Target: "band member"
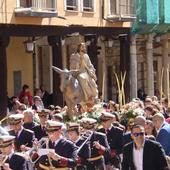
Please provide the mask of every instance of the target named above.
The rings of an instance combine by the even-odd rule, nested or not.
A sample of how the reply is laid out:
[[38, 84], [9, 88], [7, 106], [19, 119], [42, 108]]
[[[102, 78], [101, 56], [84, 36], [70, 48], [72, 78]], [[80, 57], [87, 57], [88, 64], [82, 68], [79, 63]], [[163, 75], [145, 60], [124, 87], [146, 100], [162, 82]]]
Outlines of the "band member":
[[73, 123], [68, 123], [67, 126], [67, 131], [68, 139], [69, 139], [78, 147], [77, 154], [78, 154], [77, 165], [76, 169], [79, 170], [85, 170], [86, 168], [86, 164], [89, 157], [90, 159], [90, 145], [88, 143], [88, 138], [90, 138], [90, 136], [85, 136], [85, 134], [81, 136], [80, 135], [80, 128], [79, 124], [75, 123], [71, 122]]
[[13, 136], [6, 135], [4, 136], [0, 136], [0, 149], [2, 153], [0, 160], [1, 158], [1, 168], [5, 169], [6, 170], [27, 170], [27, 163], [25, 158], [19, 154], [15, 153], [14, 150], [14, 143], [15, 137]]
[[82, 127], [84, 128], [85, 132], [91, 132], [92, 134], [89, 140], [91, 150], [91, 154], [89, 159], [88, 160], [87, 169], [90, 170], [104, 170], [106, 169], [105, 164], [104, 156], [107, 157], [108, 157], [110, 153], [110, 149], [109, 144], [108, 144], [106, 135], [102, 133], [98, 132], [95, 131], [95, 126], [97, 123], [98, 122], [94, 119], [90, 118], [82, 118], [81, 121]]
[[27, 150], [27, 147], [32, 147], [34, 138], [34, 134], [33, 131], [26, 129], [23, 127], [23, 116], [24, 118], [23, 114], [17, 114], [13, 115], [10, 115], [9, 118], [9, 122], [11, 129], [9, 132], [9, 134], [15, 136], [15, 148], [17, 151], [26, 150]]
[[46, 128], [49, 139], [52, 141], [53, 147], [55, 151], [53, 152], [51, 152], [47, 155], [41, 156], [41, 158], [39, 160], [39, 167], [43, 169], [45, 169], [48, 167], [53, 168], [57, 168], [61, 167], [66, 169], [75, 167], [76, 165], [77, 151], [76, 153], [77, 148], [72, 142], [66, 139], [62, 136], [62, 127], [63, 123], [55, 121], [49, 120], [48, 119]]
[[47, 137], [48, 136], [45, 129], [46, 129], [46, 123], [49, 117], [49, 114], [50, 110], [46, 109], [42, 109], [44, 110], [39, 110], [37, 111], [40, 122], [40, 125], [35, 126], [33, 129], [33, 130], [35, 134], [35, 138], [38, 140], [39, 140], [43, 137]]
[[104, 128], [99, 129], [99, 131], [105, 133], [107, 137], [107, 140], [109, 144], [111, 150], [108, 160], [106, 157], [105, 161], [106, 160], [107, 169], [112, 169], [113, 167], [116, 168], [120, 169], [121, 161], [120, 154], [122, 153], [123, 143], [123, 130], [120, 128], [113, 125], [113, 120], [114, 122], [115, 117], [114, 115], [108, 112], [103, 112], [100, 117], [101, 123], [103, 127]]
[[63, 115], [59, 113], [54, 113], [52, 117], [52, 120], [60, 122], [63, 122]]

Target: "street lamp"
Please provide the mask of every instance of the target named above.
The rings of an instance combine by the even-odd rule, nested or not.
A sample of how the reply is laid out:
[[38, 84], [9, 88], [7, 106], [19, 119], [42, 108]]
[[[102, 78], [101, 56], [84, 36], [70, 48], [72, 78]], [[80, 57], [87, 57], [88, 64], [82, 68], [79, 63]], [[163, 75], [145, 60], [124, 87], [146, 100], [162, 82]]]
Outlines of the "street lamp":
[[34, 51], [34, 47], [35, 43], [34, 45], [35, 42], [28, 37], [29, 38], [25, 41], [24, 42], [25, 52], [28, 53], [33, 53]]

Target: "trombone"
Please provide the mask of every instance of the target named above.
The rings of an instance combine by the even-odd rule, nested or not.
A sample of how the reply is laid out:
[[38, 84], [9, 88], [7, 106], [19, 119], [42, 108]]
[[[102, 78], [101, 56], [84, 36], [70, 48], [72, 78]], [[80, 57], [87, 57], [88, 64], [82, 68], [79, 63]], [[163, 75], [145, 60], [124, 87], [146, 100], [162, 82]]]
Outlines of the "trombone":
[[78, 147], [77, 152], [78, 154], [83, 147], [91, 138], [93, 134], [93, 131], [88, 131], [84, 133], [80, 138], [84, 140], [85, 141], [81, 144], [82, 145]]

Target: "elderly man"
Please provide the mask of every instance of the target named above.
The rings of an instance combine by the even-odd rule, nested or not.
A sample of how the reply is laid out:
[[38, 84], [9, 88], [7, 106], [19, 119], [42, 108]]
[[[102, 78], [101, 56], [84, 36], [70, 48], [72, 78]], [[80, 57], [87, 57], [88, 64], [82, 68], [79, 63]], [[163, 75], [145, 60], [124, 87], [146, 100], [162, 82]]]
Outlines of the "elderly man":
[[169, 124], [165, 122], [165, 119], [163, 115], [164, 114], [158, 113], [154, 115], [153, 118], [153, 123], [155, 127], [158, 132], [157, 138], [156, 139], [162, 146], [165, 151], [166, 155], [170, 156], [170, 126]]
[[24, 120], [23, 118], [24, 122], [23, 127], [25, 128], [33, 131], [33, 129], [36, 124], [35, 125], [33, 118], [34, 120], [34, 113], [32, 109], [26, 109], [28, 110], [24, 110], [23, 115], [24, 113]]
[[131, 135], [134, 141], [124, 146], [123, 153], [123, 159], [122, 166], [122, 170], [129, 170], [127, 169], [136, 170], [168, 170], [168, 165], [167, 165], [165, 153], [163, 149], [160, 144], [154, 141], [148, 140], [145, 137], [144, 127], [140, 125], [134, 125], [132, 128]]

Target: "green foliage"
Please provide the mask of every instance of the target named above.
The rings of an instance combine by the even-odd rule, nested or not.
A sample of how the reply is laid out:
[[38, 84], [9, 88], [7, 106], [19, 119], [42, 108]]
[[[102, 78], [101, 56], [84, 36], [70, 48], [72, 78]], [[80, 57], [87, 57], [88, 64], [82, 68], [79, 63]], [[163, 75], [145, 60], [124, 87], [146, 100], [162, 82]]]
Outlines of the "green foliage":
[[129, 110], [120, 112], [120, 123], [125, 126], [127, 127], [128, 124], [130, 120], [132, 120], [138, 115], [136, 111], [135, 113], [135, 110], [131, 109]]

